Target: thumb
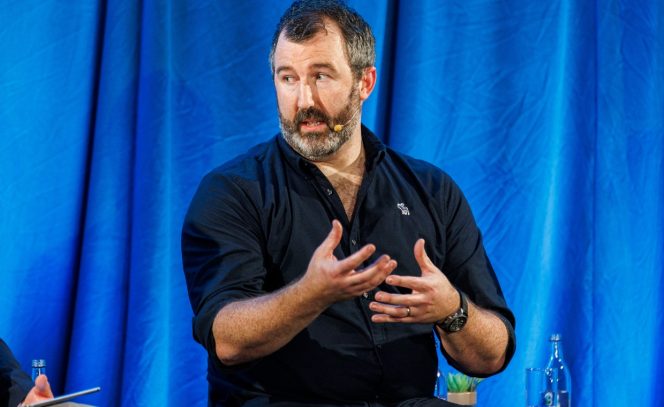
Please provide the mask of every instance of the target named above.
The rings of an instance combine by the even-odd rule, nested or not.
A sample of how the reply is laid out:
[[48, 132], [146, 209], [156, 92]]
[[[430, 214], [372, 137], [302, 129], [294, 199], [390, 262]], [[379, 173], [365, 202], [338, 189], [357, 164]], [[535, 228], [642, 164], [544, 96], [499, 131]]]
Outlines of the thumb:
[[43, 397], [52, 398], [54, 397], [49, 384], [48, 379], [46, 375], [39, 375], [35, 381], [35, 385], [36, 395]]
[[328, 235], [318, 248], [322, 255], [332, 255], [333, 251], [339, 244], [341, 240], [342, 236], [343, 229], [341, 223], [335, 219], [332, 223], [332, 228]]
[[418, 264], [422, 271], [422, 273], [429, 272], [435, 270], [436, 268], [435, 266], [428, 256], [425, 249], [425, 239], [418, 239], [414, 246], [414, 255]]

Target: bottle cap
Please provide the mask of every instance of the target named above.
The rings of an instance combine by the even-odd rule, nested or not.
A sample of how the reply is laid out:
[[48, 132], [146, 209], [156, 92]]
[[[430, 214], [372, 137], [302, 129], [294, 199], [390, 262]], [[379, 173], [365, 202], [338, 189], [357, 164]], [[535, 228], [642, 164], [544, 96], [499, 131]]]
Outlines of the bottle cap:
[[550, 336], [550, 341], [560, 341], [561, 339], [561, 334], [557, 333], [555, 333]]
[[46, 363], [44, 359], [33, 359], [32, 362], [32, 367], [35, 368], [42, 368], [46, 366]]

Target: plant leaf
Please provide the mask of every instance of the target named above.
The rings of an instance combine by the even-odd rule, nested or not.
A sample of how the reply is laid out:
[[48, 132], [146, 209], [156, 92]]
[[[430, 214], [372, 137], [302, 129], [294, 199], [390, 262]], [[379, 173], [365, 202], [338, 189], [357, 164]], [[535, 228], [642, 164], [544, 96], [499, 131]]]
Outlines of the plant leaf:
[[476, 387], [482, 380], [482, 379], [471, 377], [466, 375], [462, 373], [453, 373], [449, 372], [445, 378], [448, 392], [458, 393], [459, 392], [471, 392], [476, 391]]

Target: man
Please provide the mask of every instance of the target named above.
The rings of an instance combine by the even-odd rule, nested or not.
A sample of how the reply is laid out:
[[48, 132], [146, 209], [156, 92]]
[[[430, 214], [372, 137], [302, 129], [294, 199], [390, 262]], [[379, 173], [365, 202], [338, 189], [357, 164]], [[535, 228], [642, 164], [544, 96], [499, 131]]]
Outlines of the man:
[[34, 384], [29, 375], [22, 370], [10, 349], [2, 339], [0, 339], [0, 406], [16, 407], [22, 403], [27, 404], [54, 398], [53, 397], [46, 375], [39, 375]]
[[514, 318], [506, 305], [469, 208], [457, 186], [438, 168], [387, 149], [361, 122], [361, 107], [376, 85], [374, 38], [368, 25], [360, 16], [337, 1], [297, 1], [286, 11], [276, 30], [270, 55], [282, 134], [206, 175], [191, 204], [183, 228], [183, 262], [194, 314], [194, 336], [209, 352], [210, 405], [221, 406], [433, 406], [450, 404], [432, 397], [437, 365], [434, 334], [440, 338], [443, 352], [453, 366], [474, 376], [487, 376], [503, 370], [515, 352]]

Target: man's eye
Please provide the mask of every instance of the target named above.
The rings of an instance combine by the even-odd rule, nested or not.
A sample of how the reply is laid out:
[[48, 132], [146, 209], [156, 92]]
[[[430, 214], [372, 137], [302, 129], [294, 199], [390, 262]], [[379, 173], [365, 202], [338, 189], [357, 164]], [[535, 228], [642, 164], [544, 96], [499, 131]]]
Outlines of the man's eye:
[[293, 76], [289, 76], [287, 75], [282, 77], [282, 81], [288, 83], [293, 83], [295, 80]]
[[328, 77], [327, 75], [322, 73], [318, 73], [317, 75], [316, 73], [316, 79], [319, 80], [323, 79], [327, 79]]

